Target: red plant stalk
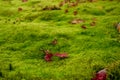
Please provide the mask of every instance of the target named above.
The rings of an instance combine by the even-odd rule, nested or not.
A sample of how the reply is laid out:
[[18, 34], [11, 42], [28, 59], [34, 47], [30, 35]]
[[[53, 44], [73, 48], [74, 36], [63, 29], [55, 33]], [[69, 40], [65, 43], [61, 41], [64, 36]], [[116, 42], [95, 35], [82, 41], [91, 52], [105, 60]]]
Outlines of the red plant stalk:
[[67, 58], [68, 56], [68, 54], [66, 53], [57, 53], [53, 55], [61, 58]]

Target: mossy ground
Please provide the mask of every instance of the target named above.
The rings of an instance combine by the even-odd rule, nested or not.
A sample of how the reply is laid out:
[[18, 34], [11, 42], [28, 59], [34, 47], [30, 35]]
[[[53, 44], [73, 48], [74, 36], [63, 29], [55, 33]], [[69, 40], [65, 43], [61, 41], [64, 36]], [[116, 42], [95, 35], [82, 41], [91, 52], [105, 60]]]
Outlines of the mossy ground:
[[[1, 72], [0, 79], [3, 80], [90, 80], [95, 72], [107, 67], [109, 69], [108, 74], [108, 80], [119, 80], [120, 72], [120, 35], [117, 31], [114, 26], [115, 23], [120, 22], [120, 1], [99, 1], [91, 3], [89, 2], [83, 3], [79, 3], [79, 5], [75, 7], [68, 8], [69, 12], [65, 14], [63, 10], [67, 9], [67, 5], [65, 5], [59, 10], [49, 10], [45, 11], [41, 10], [44, 6], [57, 5], [62, 0], [28, 0], [28, 2], [21, 2], [21, 0], [0, 0], [0, 74]], [[61, 60], [54, 57], [52, 62], [46, 62], [44, 59], [44, 53], [39, 49], [47, 49], [53, 52], [53, 53], [58, 52], [67, 52], [69, 55], [69, 57]], [[79, 18], [85, 20], [85, 23], [75, 24], [68, 23], [75, 18]], [[50, 44], [54, 39], [58, 39], [58, 44], [54, 46]], [[90, 23], [91, 23], [93, 18], [97, 19], [96, 20], [96, 25], [91, 27]], [[74, 10], [78, 10], [78, 14], [74, 17], [73, 12]], [[13, 69], [11, 71], [9, 68], [9, 64], [12, 64]], [[81, 25], [84, 25], [88, 28], [86, 29], [81, 28]], [[18, 8], [22, 8], [22, 11], [18, 11]]]

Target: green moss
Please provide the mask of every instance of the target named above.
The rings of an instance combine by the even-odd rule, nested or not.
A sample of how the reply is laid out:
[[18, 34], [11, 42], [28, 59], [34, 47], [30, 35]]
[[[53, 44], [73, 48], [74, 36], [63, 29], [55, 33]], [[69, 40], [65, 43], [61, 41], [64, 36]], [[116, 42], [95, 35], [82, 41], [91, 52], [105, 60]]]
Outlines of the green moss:
[[[28, 2], [23, 2], [19, 0], [15, 0], [5, 1], [1, 0], [0, 3], [1, 7], [0, 12], [0, 80], [38, 80], [89, 80], [93, 77], [93, 73], [97, 72], [102, 69], [108, 67], [108, 80], [118, 80], [120, 71], [119, 64], [120, 64], [119, 60], [120, 54], [119, 55], [120, 49], [120, 36], [113, 24], [120, 21], [119, 9], [120, 7], [118, 1], [100, 1], [92, 3], [88, 2], [84, 3], [80, 3], [77, 7], [70, 7], [68, 8], [67, 4], [62, 7], [61, 6], [61, 10], [50, 10], [42, 11], [42, 8], [47, 5], [47, 6], [54, 5], [58, 5], [61, 0], [49, 0], [51, 1], [45, 0], [28, 0]], [[46, 62], [44, 59], [45, 54], [40, 49], [50, 50], [54, 54], [57, 52], [64, 53], [68, 53], [69, 57], [64, 59], [56, 58], [58, 57], [53, 57], [51, 62]], [[85, 23], [73, 24], [69, 24], [70, 21], [77, 18], [85, 20]], [[93, 21], [93, 18], [96, 18], [95, 22], [97, 23], [94, 27], [89, 24]], [[57, 44], [52, 46], [51, 42], [55, 39], [57, 39]], [[12, 64], [13, 70], [9, 71], [9, 64]], [[18, 11], [19, 6], [23, 8], [23, 11], [19, 12]], [[78, 13], [76, 16], [72, 14], [76, 9]], [[85, 25], [87, 28], [85, 29], [81, 28], [81, 25]], [[65, 9], [67, 9], [70, 11], [68, 13], [64, 13]]]

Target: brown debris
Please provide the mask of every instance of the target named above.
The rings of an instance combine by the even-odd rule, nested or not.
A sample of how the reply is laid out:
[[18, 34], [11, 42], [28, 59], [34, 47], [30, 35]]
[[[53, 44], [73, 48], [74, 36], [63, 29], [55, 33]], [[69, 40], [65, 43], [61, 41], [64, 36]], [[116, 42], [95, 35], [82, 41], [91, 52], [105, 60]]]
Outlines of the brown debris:
[[46, 6], [41, 10], [50, 10], [50, 7]]
[[89, 2], [93, 2], [93, 0], [88, 0]]
[[97, 21], [97, 18], [92, 18], [92, 21]]
[[117, 25], [117, 29], [120, 34], [120, 23], [118, 24]]
[[68, 9], [65, 9], [65, 13], [68, 13]]
[[96, 2], [98, 0], [87, 0], [90, 2]]
[[65, 3], [62, 1], [59, 3], [59, 7], [62, 7]]
[[77, 13], [79, 12], [75, 10], [73, 13], [75, 15], [79, 14]]
[[21, 7], [19, 8], [18, 9], [19, 12], [23, 10]]
[[86, 29], [87, 29], [85, 25], [82, 25], [81, 28]]
[[55, 5], [51, 6], [46, 6], [41, 10], [61, 10], [61, 8], [60, 8]]
[[68, 2], [70, 3], [70, 0], [64, 0], [65, 3], [69, 3]]
[[81, 19], [75, 19], [70, 22], [71, 24], [75, 24], [84, 23], [85, 21]]
[[57, 39], [54, 39], [51, 43], [52, 45], [56, 45], [57, 43]]
[[22, 2], [27, 2], [29, 0], [22, 0]]
[[67, 5], [70, 7], [74, 7], [78, 5], [76, 2], [71, 2]]
[[96, 21], [95, 23], [94, 21], [90, 23], [91, 26], [95, 26], [96, 25]]
[[113, 22], [113, 26], [116, 28], [114, 29], [118, 29], [117, 30], [120, 34], [120, 23], [116, 22], [114, 24]]
[[81, 0], [76, 0], [76, 3], [79, 3], [80, 1]]

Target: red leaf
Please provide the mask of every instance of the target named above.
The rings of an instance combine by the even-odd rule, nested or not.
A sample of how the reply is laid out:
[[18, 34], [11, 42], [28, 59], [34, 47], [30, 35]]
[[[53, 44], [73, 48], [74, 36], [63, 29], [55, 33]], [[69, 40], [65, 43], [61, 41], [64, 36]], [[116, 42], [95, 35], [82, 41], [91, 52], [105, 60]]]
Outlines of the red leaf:
[[49, 53], [47, 53], [44, 57], [45, 60], [49, 62], [49, 61], [53, 61], [51, 59], [53, 55], [52, 53], [47, 54]]
[[68, 54], [66, 53], [57, 53], [53, 56], [56, 56], [62, 58], [67, 58], [68, 56]]
[[42, 48], [42, 50], [45, 54], [44, 59], [48, 62], [53, 60], [51, 59], [53, 56], [53, 54], [48, 50], [43, 50]]
[[99, 70], [101, 71], [97, 72], [95, 77], [90, 80], [106, 80], [107, 76], [107, 72], [106, 69], [102, 69], [104, 70]]

